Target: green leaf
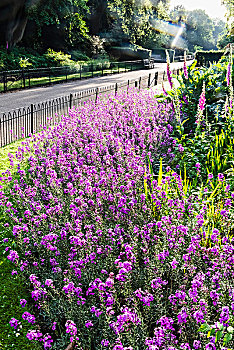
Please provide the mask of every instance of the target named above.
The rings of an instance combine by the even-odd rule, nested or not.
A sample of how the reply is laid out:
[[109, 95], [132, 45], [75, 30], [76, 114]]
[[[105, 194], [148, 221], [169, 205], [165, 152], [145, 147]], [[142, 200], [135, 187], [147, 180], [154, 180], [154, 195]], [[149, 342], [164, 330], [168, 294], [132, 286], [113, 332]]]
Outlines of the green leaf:
[[227, 333], [224, 338], [223, 346], [224, 345], [225, 346], [232, 338], [232, 334], [228, 333]]
[[221, 338], [223, 334], [224, 333], [220, 330], [218, 331], [217, 331], [215, 339], [215, 343], [218, 342]]
[[211, 328], [208, 324], [204, 323], [206, 324], [202, 324], [198, 330], [198, 332], [203, 332], [204, 333], [210, 330]]

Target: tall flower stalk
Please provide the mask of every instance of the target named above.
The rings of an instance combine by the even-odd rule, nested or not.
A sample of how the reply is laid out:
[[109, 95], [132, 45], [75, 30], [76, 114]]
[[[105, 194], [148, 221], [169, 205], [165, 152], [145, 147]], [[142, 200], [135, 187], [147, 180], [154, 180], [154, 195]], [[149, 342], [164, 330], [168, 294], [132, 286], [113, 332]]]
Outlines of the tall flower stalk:
[[170, 67], [170, 58], [167, 50], [166, 49], [167, 64], [167, 75], [168, 81], [170, 85], [171, 90], [173, 87], [172, 75]]
[[187, 80], [188, 78], [188, 71], [186, 61], [186, 51], [184, 51], [184, 67], [183, 65], [184, 75]]
[[233, 108], [233, 92], [232, 75], [232, 64], [233, 60], [232, 55], [232, 46], [230, 46], [230, 51], [229, 62], [227, 72], [227, 84], [229, 88], [230, 102], [230, 110], [234, 109]]
[[205, 82], [203, 82], [203, 86], [201, 95], [200, 95], [198, 108], [197, 119], [196, 121], [197, 125], [197, 129], [199, 129], [199, 127], [200, 127], [203, 116], [203, 112], [205, 108], [206, 99], [205, 98]]

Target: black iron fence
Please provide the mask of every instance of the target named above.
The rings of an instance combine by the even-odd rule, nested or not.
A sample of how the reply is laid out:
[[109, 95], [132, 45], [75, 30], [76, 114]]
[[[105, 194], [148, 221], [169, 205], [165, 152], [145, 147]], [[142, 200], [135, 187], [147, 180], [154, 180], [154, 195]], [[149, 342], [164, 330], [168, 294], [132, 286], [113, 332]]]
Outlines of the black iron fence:
[[70, 81], [71, 80], [80, 80], [100, 76], [118, 73], [122, 73], [146, 68], [143, 60], [139, 60], [137, 61], [113, 62], [108, 62], [87, 64], [61, 67], [53, 67], [33, 69], [28, 69], [5, 71], [0, 72], [0, 92], [5, 92], [14, 90], [46, 85]]
[[[5, 146], [17, 140], [28, 137], [33, 134], [43, 129], [42, 128], [54, 125], [61, 120], [61, 116], [68, 113], [71, 108], [76, 108], [85, 101], [92, 101], [97, 102], [98, 98], [106, 99], [110, 93], [115, 94], [119, 91], [123, 90], [127, 90], [132, 87], [134, 87], [140, 90], [142, 89], [149, 88], [158, 84], [167, 79], [166, 71], [163, 72], [155, 72], [154, 74], [150, 73], [146, 76], [120, 83], [113, 84], [111, 85], [88, 89], [72, 94], [67, 95], [43, 102], [32, 104], [27, 107], [21, 108], [5, 113], [0, 116], [0, 147]], [[173, 74], [179, 74], [181, 69], [173, 70]]]

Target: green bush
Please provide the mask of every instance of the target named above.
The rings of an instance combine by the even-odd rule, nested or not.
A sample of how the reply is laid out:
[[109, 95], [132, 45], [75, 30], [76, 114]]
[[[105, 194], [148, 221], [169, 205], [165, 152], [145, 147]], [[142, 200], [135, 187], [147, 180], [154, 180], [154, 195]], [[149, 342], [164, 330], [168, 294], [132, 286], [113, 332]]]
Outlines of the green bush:
[[215, 62], [220, 60], [224, 53], [224, 51], [222, 50], [212, 50], [206, 51], [200, 50], [196, 52], [195, 57], [199, 66], [206, 65], [207, 62]]
[[[188, 80], [182, 72], [178, 78], [179, 86], [177, 92], [181, 105], [181, 111], [183, 118], [188, 120], [184, 125], [186, 132], [192, 132], [196, 129], [196, 124], [195, 122], [199, 98], [201, 94], [203, 83], [205, 83], [206, 95], [205, 93], [206, 101], [206, 112], [209, 122], [211, 123], [215, 122], [215, 116], [218, 110], [220, 113], [225, 103], [227, 91], [228, 91], [226, 78], [227, 68], [227, 60], [223, 58], [223, 60], [215, 64], [210, 65], [210, 67], [196, 67], [196, 60], [188, 69]], [[175, 93], [172, 89], [168, 94], [167, 98], [171, 99]], [[234, 73], [232, 70], [232, 78], [234, 83]]]
[[[57, 52], [49, 48], [46, 53], [40, 54], [34, 50], [30, 50], [22, 48], [14, 48], [8, 53], [5, 48], [0, 48], [0, 70], [16, 70], [29, 67], [32, 68], [37, 68], [50, 67], [57, 66], [55, 67], [64, 66], [69, 66], [74, 67], [77, 63], [74, 56], [75, 61], [71, 59], [71, 55], [66, 54], [61, 51]], [[81, 58], [87, 62], [88, 57], [85, 55]]]

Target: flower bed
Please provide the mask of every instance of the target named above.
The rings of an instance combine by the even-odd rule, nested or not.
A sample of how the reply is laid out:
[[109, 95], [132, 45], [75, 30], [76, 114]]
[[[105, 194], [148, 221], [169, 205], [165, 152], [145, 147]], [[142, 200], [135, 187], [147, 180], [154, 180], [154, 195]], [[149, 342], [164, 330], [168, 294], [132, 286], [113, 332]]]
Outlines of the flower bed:
[[[152, 92], [137, 92], [133, 90], [109, 97], [107, 102], [88, 103], [76, 110], [70, 111], [54, 129], [45, 129], [17, 152], [18, 168], [18, 177], [12, 181], [9, 172], [5, 175], [8, 191], [2, 192], [1, 200], [9, 217], [5, 241], [8, 260], [16, 264], [15, 271], [23, 276], [35, 308], [35, 315], [22, 311], [22, 320], [12, 319], [9, 324], [16, 329], [27, 322], [32, 324], [32, 330], [27, 333], [27, 337], [34, 342], [41, 342], [45, 348], [64, 349], [71, 343], [74, 348], [86, 350], [99, 349], [127, 350], [228, 349], [232, 341], [234, 304], [233, 269], [233, 204], [234, 196], [222, 173], [216, 178], [210, 176], [206, 186], [197, 191], [189, 190], [189, 183], [174, 171], [158, 162], [160, 153], [171, 165], [174, 157], [172, 150], [180, 143], [173, 135], [174, 115], [176, 108], [168, 101], [158, 103]], [[23, 159], [28, 151], [28, 161]], [[23, 308], [27, 300], [21, 300]]]

